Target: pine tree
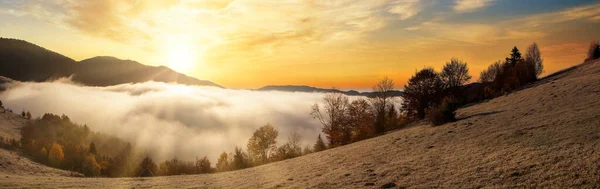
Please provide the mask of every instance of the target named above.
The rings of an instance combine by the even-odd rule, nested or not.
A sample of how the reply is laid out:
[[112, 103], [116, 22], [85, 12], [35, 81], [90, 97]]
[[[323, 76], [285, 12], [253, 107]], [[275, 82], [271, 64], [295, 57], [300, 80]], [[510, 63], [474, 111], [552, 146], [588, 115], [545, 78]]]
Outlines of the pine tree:
[[317, 152], [325, 150], [327, 148], [320, 134], [319, 134], [316, 142], [313, 148], [315, 152]]
[[89, 153], [94, 154], [98, 153], [97, 152], [96, 146], [94, 142], [91, 142], [89, 146]]
[[510, 57], [508, 57], [506, 58], [506, 62], [513, 66], [515, 66], [517, 62], [521, 60], [522, 59], [521, 54], [516, 46], [511, 50], [511, 52]]

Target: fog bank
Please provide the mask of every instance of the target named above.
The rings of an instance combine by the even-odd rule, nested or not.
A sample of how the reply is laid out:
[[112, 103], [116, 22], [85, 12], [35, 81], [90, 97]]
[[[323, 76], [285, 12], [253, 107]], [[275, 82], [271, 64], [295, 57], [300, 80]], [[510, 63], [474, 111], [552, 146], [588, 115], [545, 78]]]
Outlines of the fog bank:
[[15, 112], [30, 111], [34, 117], [49, 113], [68, 115], [74, 122], [87, 125], [94, 131], [113, 135], [130, 142], [138, 149], [143, 149], [158, 160], [163, 160], [175, 157], [186, 160], [191, 160], [197, 157], [207, 156], [214, 162], [219, 154], [224, 151], [231, 152], [235, 146], [245, 147], [247, 141], [256, 129], [268, 123], [274, 125], [279, 131], [278, 144], [284, 143], [289, 133], [295, 130], [303, 137], [303, 144], [312, 145], [323, 127], [309, 115], [311, 105], [320, 102], [324, 94], [320, 93], [280, 92], [272, 92], [224, 89], [209, 87], [190, 86], [152, 82], [104, 87], [79, 86], [64, 79], [59, 81], [41, 83], [17, 82], [10, 85], [7, 90], [0, 94], [0, 98], [6, 107], [13, 109]]

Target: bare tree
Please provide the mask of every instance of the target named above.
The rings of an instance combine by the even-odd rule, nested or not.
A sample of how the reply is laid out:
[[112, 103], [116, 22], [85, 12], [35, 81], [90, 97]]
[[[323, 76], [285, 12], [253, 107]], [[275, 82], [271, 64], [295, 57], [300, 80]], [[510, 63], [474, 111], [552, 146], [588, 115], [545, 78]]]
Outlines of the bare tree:
[[343, 138], [350, 137], [350, 132], [345, 129], [347, 119], [346, 118], [346, 112], [349, 102], [348, 97], [341, 93], [333, 92], [325, 94], [323, 101], [324, 103], [324, 112], [322, 112], [318, 104], [314, 104], [312, 108], [311, 115], [314, 118], [320, 121], [323, 126], [323, 133], [325, 133], [327, 138], [329, 141], [331, 146], [336, 146], [345, 144], [348, 142]]
[[386, 120], [386, 110], [389, 110], [388, 106], [392, 105], [391, 100], [392, 96], [391, 93], [394, 88], [395, 84], [393, 80], [387, 77], [382, 78], [375, 86], [373, 86], [374, 95], [372, 99], [373, 110], [376, 116], [375, 125], [375, 134], [381, 134], [385, 132]]
[[498, 60], [490, 65], [487, 69], [482, 71], [480, 74], [480, 79], [479, 77], [480, 82], [485, 83], [490, 83], [494, 81], [497, 75], [501, 73], [502, 71], [502, 66], [504, 62], [502, 60]]
[[543, 72], [543, 60], [541, 57], [541, 53], [539, 49], [537, 44], [535, 42], [529, 46], [526, 53], [525, 58], [526, 62], [533, 64], [534, 69], [536, 78], [538, 78]]
[[471, 77], [468, 72], [469, 70], [467, 66], [467, 63], [463, 61], [456, 58], [452, 58], [443, 68], [441, 73], [440, 76], [445, 85], [445, 87], [450, 88], [458, 87], [463, 85], [471, 79]]

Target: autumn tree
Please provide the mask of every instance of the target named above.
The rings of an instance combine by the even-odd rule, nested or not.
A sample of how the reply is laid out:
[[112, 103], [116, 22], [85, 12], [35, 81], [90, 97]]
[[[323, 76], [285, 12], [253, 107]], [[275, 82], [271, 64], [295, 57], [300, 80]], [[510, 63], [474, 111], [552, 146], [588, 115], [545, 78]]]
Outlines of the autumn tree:
[[136, 175], [134, 176], [145, 177], [152, 177], [157, 171], [157, 166], [152, 159], [148, 156], [146, 156], [141, 162], [137, 168], [135, 172]]
[[205, 155], [203, 158], [199, 159], [196, 160], [195, 164], [196, 172], [199, 173], [208, 173], [212, 172], [211, 164], [209, 160]]
[[95, 156], [91, 155], [85, 157], [85, 160], [82, 168], [83, 170], [84, 175], [91, 177], [100, 176], [101, 174], [101, 166], [98, 162]]
[[390, 105], [392, 104], [391, 101], [392, 96], [391, 93], [394, 87], [394, 81], [387, 77], [385, 77], [377, 83], [373, 88], [374, 96], [372, 99], [373, 110], [375, 114], [375, 131], [374, 129], [375, 134], [384, 134], [386, 125], [387, 124], [386, 119], [386, 110], [388, 110]]
[[338, 146], [346, 144], [350, 142], [351, 133], [351, 129], [345, 128], [348, 126], [346, 116], [346, 112], [349, 102], [348, 97], [341, 93], [334, 92], [330, 93], [327, 93], [323, 99], [324, 109], [322, 112], [318, 104], [314, 104], [312, 108], [311, 115], [314, 118], [320, 121], [320, 122], [324, 127], [322, 129], [330, 143], [329, 142], [330, 146]]
[[51, 166], [56, 167], [60, 167], [63, 160], [64, 160], [64, 156], [63, 149], [61, 145], [55, 142], [54, 142], [51, 147], [48, 155], [48, 159]]
[[276, 147], [276, 139], [278, 135], [278, 131], [270, 123], [261, 127], [254, 132], [252, 136], [249, 140], [247, 146], [249, 155], [252, 159], [257, 161], [258, 164], [262, 164], [266, 163], [268, 159], [270, 154]]
[[541, 57], [541, 53], [536, 42], [535, 44], [535, 42], [529, 46], [526, 53], [525, 58], [525, 62], [529, 63], [534, 68], [535, 76], [537, 79], [543, 72], [543, 60]]
[[31, 113], [28, 111], [27, 110], [26, 117], [27, 119], [31, 119], [32, 117]]
[[327, 149], [327, 147], [321, 136], [321, 134], [319, 134], [317, 138], [316, 142], [313, 147], [314, 152], [317, 152], [322, 151], [326, 149]]
[[481, 83], [492, 83], [495, 79], [497, 75], [501, 73], [503, 69], [502, 66], [504, 62], [500, 60], [498, 60], [490, 65], [487, 69], [483, 70], [480, 74], [480, 78], [479, 79]]
[[433, 68], [425, 68], [413, 75], [404, 87], [404, 100], [402, 103], [402, 109], [408, 117], [414, 118], [423, 119], [426, 113], [426, 109], [432, 106], [439, 104], [441, 100], [440, 95], [442, 88], [442, 82], [438, 73], [437, 74]]
[[227, 171], [230, 169], [229, 161], [228, 156], [229, 155], [225, 152], [223, 152], [219, 157], [216, 164], [216, 170], [220, 172]]
[[352, 130], [351, 141], [357, 141], [369, 138], [375, 136], [375, 114], [373, 108], [367, 100], [361, 98], [352, 102], [349, 106], [347, 111], [348, 121], [349, 126]]
[[442, 69], [442, 71], [440, 74], [441, 79], [443, 82], [446, 88], [453, 88], [461, 86], [468, 82], [471, 78], [471, 77], [468, 72], [469, 70], [467, 66], [467, 63], [463, 61], [456, 58], [452, 58], [450, 61], [446, 63]]

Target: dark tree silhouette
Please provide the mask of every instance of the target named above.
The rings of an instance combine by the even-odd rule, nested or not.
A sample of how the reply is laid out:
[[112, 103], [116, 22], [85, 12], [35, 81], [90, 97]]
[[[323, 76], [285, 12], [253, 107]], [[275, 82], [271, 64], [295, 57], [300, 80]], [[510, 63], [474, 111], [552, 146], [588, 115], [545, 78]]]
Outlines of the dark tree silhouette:
[[600, 41], [591, 41], [588, 49], [586, 61], [591, 60], [599, 59], [600, 57]]
[[471, 79], [471, 77], [468, 72], [469, 70], [467, 66], [467, 63], [456, 58], [452, 58], [451, 61], [446, 63], [443, 68], [441, 74], [440, 72], [440, 76], [446, 88], [453, 88], [457, 87], [462, 86], [466, 83]]
[[521, 54], [516, 46], [511, 50], [511, 52], [510, 57], [507, 57], [506, 60], [507, 63], [513, 66], [515, 66], [517, 62], [521, 60], [522, 59]]
[[441, 80], [439, 74], [435, 72], [434, 68], [425, 68], [413, 75], [404, 87], [404, 100], [402, 103], [402, 108], [406, 115], [412, 118], [424, 119], [426, 109], [432, 106], [434, 106], [440, 103], [440, 96], [443, 89]]
[[204, 156], [203, 158], [199, 159], [197, 159], [195, 163], [196, 173], [202, 173], [200, 174], [211, 173], [212, 171], [211, 164], [208, 158], [209, 157]]
[[146, 156], [141, 162], [137, 168], [135, 172], [136, 174], [136, 176], [143, 177], [150, 177], [154, 176], [157, 171], [157, 166], [152, 159], [148, 156]]
[[502, 72], [502, 66], [504, 62], [500, 60], [498, 60], [492, 64], [485, 70], [484, 70], [480, 73], [480, 77], [479, 79], [481, 83], [492, 83], [495, 79], [498, 74]]
[[316, 152], [322, 151], [326, 149], [327, 149], [327, 147], [321, 136], [321, 134], [319, 134], [316, 141], [315, 145], [313, 146], [313, 150]]

